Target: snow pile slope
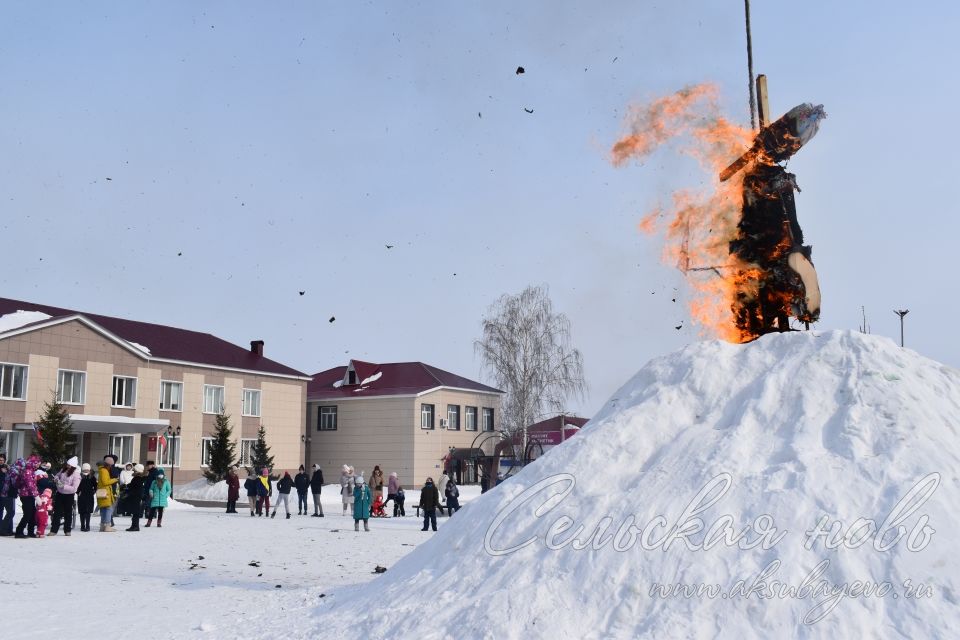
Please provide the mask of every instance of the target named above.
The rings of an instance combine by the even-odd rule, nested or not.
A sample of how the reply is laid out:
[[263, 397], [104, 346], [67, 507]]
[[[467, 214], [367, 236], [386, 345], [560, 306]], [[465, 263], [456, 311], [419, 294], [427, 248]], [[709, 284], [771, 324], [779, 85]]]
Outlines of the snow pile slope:
[[[579, 434], [462, 510], [450, 523], [366, 587], [336, 593], [317, 606], [317, 637], [462, 638], [758, 638], [949, 637], [960, 625], [960, 560], [957, 553], [960, 495], [960, 373], [880, 338], [848, 332], [806, 332], [766, 336], [748, 346], [706, 341], [647, 363]], [[823, 528], [836, 536], [806, 535], [825, 517]], [[684, 597], [677, 583], [702, 592]]]

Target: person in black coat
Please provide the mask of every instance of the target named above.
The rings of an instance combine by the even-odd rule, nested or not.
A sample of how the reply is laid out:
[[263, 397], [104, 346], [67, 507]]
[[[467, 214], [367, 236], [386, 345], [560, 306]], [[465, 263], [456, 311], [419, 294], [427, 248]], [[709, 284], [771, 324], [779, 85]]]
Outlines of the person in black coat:
[[280, 504], [283, 504], [285, 509], [286, 517], [288, 520], [290, 517], [289, 502], [289, 496], [294, 484], [293, 480], [288, 472], [284, 472], [283, 476], [277, 484], [278, 492], [278, 502], [274, 507], [273, 513], [271, 514], [271, 518], [275, 517]]
[[452, 516], [454, 512], [458, 511], [460, 509], [459, 498], [459, 490], [454, 480], [451, 477], [445, 489], [445, 494], [448, 511], [448, 517]]
[[258, 496], [258, 486], [260, 483], [252, 469], [248, 469], [248, 476], [243, 485], [246, 491], [249, 504], [251, 517], [255, 516], [255, 512], [258, 508], [257, 500]]
[[89, 532], [91, 515], [94, 509], [95, 500], [95, 496], [97, 489], [97, 477], [91, 473], [91, 467], [89, 463], [84, 463], [81, 468], [81, 478], [77, 494], [77, 505], [81, 528], [80, 530], [84, 532]]
[[298, 496], [298, 515], [307, 515], [307, 492], [310, 486], [310, 478], [305, 472], [304, 466], [300, 464], [299, 472], [294, 479], [294, 484], [296, 488]]
[[310, 486], [313, 498], [314, 507], [315, 511], [312, 517], [324, 517], [322, 506], [320, 498], [324, 479], [322, 471], [317, 464], [313, 464], [313, 473], [310, 482]]
[[423, 511], [424, 522], [422, 531], [428, 531], [428, 524], [432, 524], [432, 530], [437, 532], [437, 525], [436, 514], [437, 510], [440, 506], [440, 499], [438, 487], [433, 483], [433, 479], [428, 477], [424, 486], [421, 490], [420, 503], [420, 507]]
[[145, 481], [145, 471], [144, 466], [140, 464], [136, 464], [133, 469], [134, 474], [127, 486], [127, 494], [128, 498], [127, 503], [132, 519], [131, 526], [125, 531], [134, 532], [139, 531], [139, 520], [142, 515], [142, 502], [140, 498], [144, 489]]

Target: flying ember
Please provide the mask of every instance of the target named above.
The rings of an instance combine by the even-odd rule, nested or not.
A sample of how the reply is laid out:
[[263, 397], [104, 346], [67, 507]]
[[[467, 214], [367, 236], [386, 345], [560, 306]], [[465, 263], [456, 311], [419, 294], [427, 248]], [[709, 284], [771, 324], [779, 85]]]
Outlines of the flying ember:
[[682, 270], [695, 291], [690, 313], [699, 324], [731, 342], [747, 342], [766, 333], [789, 330], [790, 317], [806, 324], [819, 320], [820, 294], [817, 276], [797, 218], [794, 190], [799, 191], [795, 177], [781, 166], [817, 133], [820, 121], [826, 116], [822, 105], [801, 104], [757, 132], [735, 125], [720, 115], [715, 86], [698, 84], [631, 110], [627, 120], [631, 131], [612, 147], [612, 162], [619, 166], [631, 159], [643, 159], [675, 138], [683, 141], [679, 150], [698, 159], [709, 173], [718, 177], [702, 192], [675, 191], [671, 206], [654, 210], [642, 219], [640, 229], [651, 234], [663, 229], [666, 241], [664, 259]]

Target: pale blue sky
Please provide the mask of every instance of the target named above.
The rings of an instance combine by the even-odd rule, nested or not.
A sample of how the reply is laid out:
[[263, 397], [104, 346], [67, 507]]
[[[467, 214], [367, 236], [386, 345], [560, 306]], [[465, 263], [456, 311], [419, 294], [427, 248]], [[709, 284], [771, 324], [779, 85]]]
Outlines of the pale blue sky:
[[[575, 342], [584, 352], [591, 397], [571, 407], [589, 415], [647, 360], [698, 338], [681, 304], [670, 301], [682, 277], [659, 262], [660, 243], [635, 231], [646, 209], [696, 176], [667, 155], [618, 170], [609, 165], [606, 151], [622, 130], [627, 105], [706, 80], [720, 84], [731, 117], [748, 120], [742, 2], [513, 2], [293, 3], [212, 2], [6, 3], [0, 11], [0, 189], [3, 249], [0, 295], [215, 333], [240, 345], [261, 337], [269, 356], [310, 373], [343, 363], [351, 356], [374, 361], [422, 360], [467, 376], [480, 376], [472, 346], [483, 311], [500, 294], [543, 282], [572, 322]], [[907, 345], [953, 366], [960, 366], [954, 257], [960, 225], [954, 196], [959, 8], [955, 2], [753, 2], [755, 67], [769, 76], [772, 109], [776, 116], [802, 101], [823, 103], [829, 116], [816, 139], [790, 163], [800, 182], [799, 215], [824, 288], [821, 328], [856, 328], [865, 304], [874, 334], [899, 335], [895, 307], [907, 307]]]

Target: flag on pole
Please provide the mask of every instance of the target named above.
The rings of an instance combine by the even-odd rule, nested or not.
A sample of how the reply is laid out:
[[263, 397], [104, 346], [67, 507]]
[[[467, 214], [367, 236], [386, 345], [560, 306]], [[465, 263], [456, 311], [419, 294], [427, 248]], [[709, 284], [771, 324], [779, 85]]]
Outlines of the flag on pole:
[[41, 427], [35, 422], [33, 422], [32, 425], [36, 440], [40, 443], [43, 443], [43, 439], [41, 431]]
[[165, 436], [161, 433], [158, 438], [158, 440], [159, 444], [165, 448], [167, 446], [167, 442]]

